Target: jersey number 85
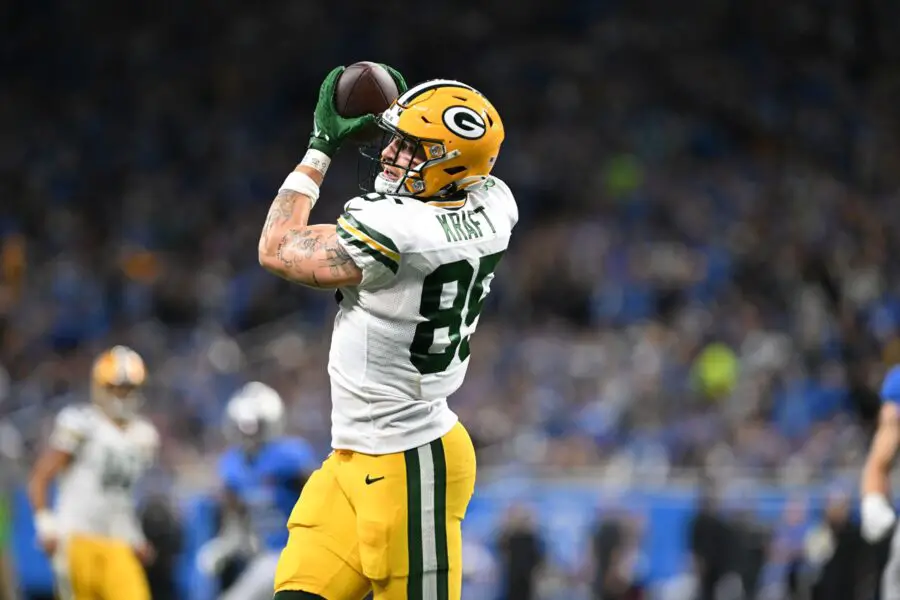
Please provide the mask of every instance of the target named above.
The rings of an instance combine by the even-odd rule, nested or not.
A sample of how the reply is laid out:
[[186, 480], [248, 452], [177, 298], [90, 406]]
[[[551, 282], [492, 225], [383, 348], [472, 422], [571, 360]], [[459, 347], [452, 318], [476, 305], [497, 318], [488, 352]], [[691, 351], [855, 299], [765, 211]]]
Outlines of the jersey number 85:
[[[480, 315], [485, 298], [484, 289], [485, 280], [492, 274], [503, 255], [503, 251], [480, 258], [477, 269], [467, 260], [461, 260], [439, 266], [423, 280], [420, 314], [427, 320], [418, 325], [410, 348], [411, 362], [422, 375], [438, 373], [447, 369], [458, 352], [459, 360], [464, 362], [470, 353], [468, 336], [461, 335], [463, 309], [466, 308], [466, 326], [470, 327]], [[430, 353], [436, 331], [447, 327], [449, 343], [441, 353]], [[456, 293], [450, 307], [441, 308], [441, 302], [444, 286], [456, 282]]]

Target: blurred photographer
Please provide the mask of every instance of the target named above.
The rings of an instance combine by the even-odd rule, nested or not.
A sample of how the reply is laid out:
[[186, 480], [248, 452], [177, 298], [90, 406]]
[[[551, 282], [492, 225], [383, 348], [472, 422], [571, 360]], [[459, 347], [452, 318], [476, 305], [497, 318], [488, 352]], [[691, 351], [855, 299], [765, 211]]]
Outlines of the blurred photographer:
[[168, 600], [178, 600], [179, 596], [175, 578], [176, 562], [183, 546], [183, 533], [180, 518], [167, 496], [160, 494], [149, 497], [145, 502], [140, 514], [141, 524], [145, 535], [156, 551], [155, 561], [145, 568], [152, 598], [164, 598]]
[[622, 511], [614, 511], [600, 520], [592, 536], [593, 579], [592, 586], [592, 600], [629, 600], [642, 597], [641, 583], [639, 579], [640, 555], [639, 551], [641, 524]]
[[850, 520], [850, 506], [848, 497], [843, 494], [833, 494], [828, 500], [825, 511], [824, 519], [807, 534], [805, 541], [806, 560], [813, 570], [811, 600], [846, 600], [854, 598], [866, 549], [858, 526]]
[[505, 592], [500, 596], [504, 600], [535, 600], [537, 575], [545, 557], [544, 544], [535, 526], [532, 514], [525, 506], [514, 506], [508, 513], [506, 523], [498, 541], [502, 576]]
[[732, 565], [732, 531], [727, 521], [720, 515], [715, 503], [713, 489], [708, 486], [703, 492], [700, 498], [697, 512], [690, 525], [689, 532], [689, 546], [699, 586], [698, 600], [716, 600], [716, 590], [729, 573]]

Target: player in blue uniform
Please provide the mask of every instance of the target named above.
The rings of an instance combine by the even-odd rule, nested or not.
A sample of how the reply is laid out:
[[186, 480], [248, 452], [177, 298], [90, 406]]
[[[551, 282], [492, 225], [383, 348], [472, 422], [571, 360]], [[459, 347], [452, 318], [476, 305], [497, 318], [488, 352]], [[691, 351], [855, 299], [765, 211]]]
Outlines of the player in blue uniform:
[[223, 485], [225, 515], [221, 534], [202, 548], [198, 558], [202, 570], [215, 573], [233, 555], [250, 550], [253, 555], [243, 572], [219, 600], [268, 600], [272, 597], [274, 575], [280, 553], [288, 538], [286, 522], [306, 480], [320, 462], [307, 442], [298, 438], [281, 436], [281, 430], [284, 414], [283, 402], [277, 392], [265, 384], [253, 381], [237, 392], [227, 406], [227, 433], [233, 444], [219, 460], [219, 476]]
[[[890, 484], [889, 475], [900, 444], [900, 365], [891, 368], [885, 376], [881, 390], [882, 405], [880, 410], [878, 426], [864, 468], [861, 485], [861, 528], [863, 537], [871, 543], [879, 542], [889, 533], [896, 523], [896, 514], [889, 497]], [[890, 552], [890, 557], [883, 574], [881, 596], [883, 600], [900, 600], [900, 536], [895, 529]]]

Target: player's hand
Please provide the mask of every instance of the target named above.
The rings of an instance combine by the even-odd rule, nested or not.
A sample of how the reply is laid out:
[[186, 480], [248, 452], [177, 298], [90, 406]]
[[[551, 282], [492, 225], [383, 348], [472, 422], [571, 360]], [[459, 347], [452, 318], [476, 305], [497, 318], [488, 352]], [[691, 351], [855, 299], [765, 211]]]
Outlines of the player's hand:
[[52, 558], [55, 554], [58, 548], [58, 542], [56, 538], [45, 538], [38, 541], [41, 547], [48, 558]]
[[34, 516], [34, 524], [36, 536], [38, 542], [48, 557], [52, 557], [56, 552], [58, 548], [58, 531], [55, 517], [51, 511], [44, 509], [37, 511]]
[[359, 117], [347, 118], [339, 115], [334, 103], [334, 98], [337, 81], [345, 69], [342, 65], [334, 69], [327, 75], [320, 88], [318, 99], [314, 115], [314, 124], [308, 147], [322, 152], [331, 157], [337, 152], [345, 140], [373, 123], [376, 115], [364, 115]]
[[384, 69], [388, 71], [397, 86], [400, 95], [404, 94], [408, 90], [408, 86], [406, 81], [402, 74], [398, 71], [392, 67], [388, 65], [383, 63], [379, 63]]
[[135, 555], [144, 566], [150, 566], [156, 559], [156, 552], [152, 545], [147, 542], [143, 542], [135, 545], [133, 548]]
[[896, 521], [896, 515], [891, 505], [882, 494], [868, 494], [862, 498], [861, 507], [861, 529], [862, 537], [870, 543], [876, 543], [884, 538], [894, 525]]

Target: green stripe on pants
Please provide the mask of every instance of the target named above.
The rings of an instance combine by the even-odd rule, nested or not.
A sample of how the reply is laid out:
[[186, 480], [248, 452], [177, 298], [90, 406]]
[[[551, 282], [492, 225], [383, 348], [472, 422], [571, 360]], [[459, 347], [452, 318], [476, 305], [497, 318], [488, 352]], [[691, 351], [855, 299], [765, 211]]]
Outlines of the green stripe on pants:
[[442, 439], [438, 439], [431, 443], [431, 450], [433, 459], [435, 488], [434, 515], [435, 538], [437, 565], [437, 600], [448, 600], [449, 592], [449, 563], [447, 538], [446, 491], [447, 484], [446, 477], [446, 463]]
[[408, 600], [423, 600], [423, 576], [424, 572], [421, 518], [421, 502], [422, 490], [418, 449], [413, 449], [405, 452], [407, 483], [408, 536], [409, 572], [407, 587]]

